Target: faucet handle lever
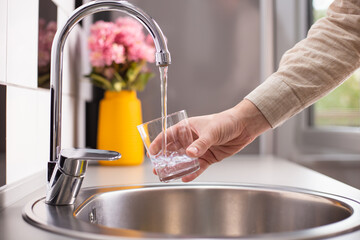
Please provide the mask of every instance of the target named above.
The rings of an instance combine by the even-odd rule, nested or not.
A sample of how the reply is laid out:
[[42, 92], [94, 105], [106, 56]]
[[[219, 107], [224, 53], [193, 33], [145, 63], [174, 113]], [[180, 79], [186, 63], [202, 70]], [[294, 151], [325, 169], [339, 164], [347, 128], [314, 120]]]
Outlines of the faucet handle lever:
[[87, 161], [98, 160], [106, 160], [110, 161], [118, 159], [122, 156], [120, 153], [113, 151], [109, 151], [93, 149], [62, 149], [56, 162], [49, 162], [50, 172], [48, 172], [48, 190], [46, 196], [46, 203], [52, 205], [66, 205], [73, 204], [80, 189], [85, 173], [87, 166]]
[[60, 158], [64, 158], [70, 160], [108, 160], [110, 161], [115, 160], [121, 158], [121, 154], [115, 151], [102, 150], [94, 149], [77, 149], [73, 148], [75, 149], [62, 149], [60, 153]]
[[85, 174], [86, 169], [87, 165], [87, 161], [96, 161], [101, 160], [112, 161], [121, 158], [121, 154], [115, 151], [102, 150], [94, 149], [61, 149], [58, 164], [59, 168], [66, 174], [74, 176], [81, 176]]

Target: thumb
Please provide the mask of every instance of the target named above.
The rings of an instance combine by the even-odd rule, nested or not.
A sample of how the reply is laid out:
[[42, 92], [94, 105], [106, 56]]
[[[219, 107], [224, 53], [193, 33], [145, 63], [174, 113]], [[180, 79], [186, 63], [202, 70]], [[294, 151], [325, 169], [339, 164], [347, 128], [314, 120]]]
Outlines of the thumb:
[[199, 157], [203, 155], [213, 144], [214, 143], [210, 136], [203, 136], [201, 137], [200, 137], [191, 144], [186, 150], [186, 154], [190, 157]]

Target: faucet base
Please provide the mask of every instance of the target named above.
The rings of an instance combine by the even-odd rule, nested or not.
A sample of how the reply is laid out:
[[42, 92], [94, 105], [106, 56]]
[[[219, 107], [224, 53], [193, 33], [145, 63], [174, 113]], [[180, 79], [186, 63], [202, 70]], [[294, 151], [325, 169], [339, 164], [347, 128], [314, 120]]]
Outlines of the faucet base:
[[48, 185], [48, 190], [46, 196], [46, 204], [53, 205], [72, 205], [75, 201], [76, 197], [80, 190], [84, 176], [77, 177], [68, 175], [62, 172], [56, 164], [53, 175]]

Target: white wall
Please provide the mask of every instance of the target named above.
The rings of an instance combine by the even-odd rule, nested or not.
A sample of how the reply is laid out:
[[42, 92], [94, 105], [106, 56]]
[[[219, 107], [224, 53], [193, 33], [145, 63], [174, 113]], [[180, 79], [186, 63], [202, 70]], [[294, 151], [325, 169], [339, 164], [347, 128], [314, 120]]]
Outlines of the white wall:
[[[167, 38], [169, 50], [173, 61], [169, 67], [168, 90], [168, 112], [171, 113], [185, 108], [190, 117], [199, 115], [210, 114], [223, 111], [237, 104], [253, 89], [260, 83], [260, 1], [250, 0], [185, 0], [179, 1], [157, 0], [146, 1], [140, 0], [134, 0], [130, 2], [141, 8], [156, 20]], [[157, 76], [150, 80], [144, 91], [138, 94], [143, 106], [143, 120], [148, 121], [161, 116], [159, 70], [152, 64], [148, 64]], [[255, 154], [259, 152], [258, 139], [241, 151], [241, 154]], [[121, 14], [116, 13], [112, 15], [116, 17]]]
[[[50, 97], [49, 90], [37, 88], [37, 58], [38, 24], [38, 0], [20, 0], [16, 1], [6, 0], [0, 0], [0, 83], [7, 86], [7, 108], [6, 118], [7, 124], [6, 129], [7, 133], [6, 148], [6, 171], [7, 175], [6, 184], [10, 184], [20, 180], [40, 171], [45, 170], [49, 155], [49, 131]], [[66, 45], [65, 53], [64, 76], [62, 145], [66, 147], [74, 147], [81, 141], [76, 129], [77, 117], [77, 84], [82, 74], [79, 70], [71, 67], [74, 61], [72, 53], [76, 53], [76, 47], [79, 40], [78, 36], [82, 29], [74, 29]], [[74, 5], [73, 0], [67, 1], [58, 1], [58, 24], [66, 20], [72, 11]]]

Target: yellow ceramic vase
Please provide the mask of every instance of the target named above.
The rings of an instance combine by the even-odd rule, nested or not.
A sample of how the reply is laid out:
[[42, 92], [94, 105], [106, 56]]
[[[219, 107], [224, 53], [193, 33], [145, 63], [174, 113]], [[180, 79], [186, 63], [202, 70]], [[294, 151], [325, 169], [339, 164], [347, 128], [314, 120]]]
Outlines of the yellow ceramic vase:
[[119, 91], [121, 92], [106, 91], [104, 98], [100, 102], [99, 111], [98, 130], [97, 147], [98, 149], [118, 151], [122, 155], [121, 159], [113, 161], [100, 161], [100, 165], [111, 165], [115, 166], [124, 165], [138, 165], [142, 163], [144, 159], [144, 149], [142, 141], [136, 126], [142, 123], [141, 103], [136, 94], [136, 91]]

